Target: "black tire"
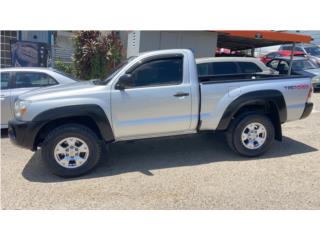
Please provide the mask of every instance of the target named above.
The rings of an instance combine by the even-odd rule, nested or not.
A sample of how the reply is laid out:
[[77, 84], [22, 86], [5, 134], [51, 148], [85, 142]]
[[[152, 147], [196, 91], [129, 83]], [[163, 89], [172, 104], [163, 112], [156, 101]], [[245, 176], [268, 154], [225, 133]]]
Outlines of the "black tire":
[[[76, 177], [87, 173], [95, 167], [98, 163], [100, 159], [102, 147], [102, 142], [92, 130], [82, 125], [76, 124], [67, 124], [56, 128], [48, 134], [42, 145], [41, 154], [44, 161], [52, 173], [59, 176], [64, 177]], [[87, 145], [89, 149], [89, 154], [87, 159], [81, 166], [74, 168], [67, 168], [62, 166], [55, 160], [54, 151], [57, 144], [64, 139], [69, 137], [73, 137], [78, 138], [84, 141]]]
[[[235, 152], [243, 156], [250, 157], [255, 157], [260, 155], [264, 153], [269, 150], [274, 140], [275, 136], [275, 132], [273, 124], [269, 118], [265, 114], [251, 113], [246, 113], [248, 114], [241, 115], [234, 119], [229, 128], [226, 135], [227, 142], [230, 148]], [[257, 149], [250, 149], [245, 146], [242, 142], [241, 135], [246, 126], [251, 123], [259, 123], [264, 126], [267, 133], [265, 142]]]

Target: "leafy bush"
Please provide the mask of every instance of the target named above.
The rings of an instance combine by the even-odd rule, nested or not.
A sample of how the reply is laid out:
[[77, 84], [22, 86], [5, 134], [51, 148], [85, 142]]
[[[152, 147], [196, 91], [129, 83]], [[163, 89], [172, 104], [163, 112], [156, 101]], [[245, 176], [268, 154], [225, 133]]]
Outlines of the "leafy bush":
[[58, 58], [55, 62], [55, 64], [54, 68], [60, 71], [70, 75], [76, 78], [77, 78], [77, 74], [73, 63], [64, 63], [59, 59]]
[[103, 79], [107, 76], [109, 72], [121, 62], [123, 54], [123, 47], [121, 42], [114, 32], [112, 32], [106, 35], [102, 35], [100, 31], [79, 31], [74, 33], [74, 38], [73, 38], [75, 47], [74, 52], [74, 62], [75, 72], [78, 78], [83, 79], [92, 79], [96, 78]]

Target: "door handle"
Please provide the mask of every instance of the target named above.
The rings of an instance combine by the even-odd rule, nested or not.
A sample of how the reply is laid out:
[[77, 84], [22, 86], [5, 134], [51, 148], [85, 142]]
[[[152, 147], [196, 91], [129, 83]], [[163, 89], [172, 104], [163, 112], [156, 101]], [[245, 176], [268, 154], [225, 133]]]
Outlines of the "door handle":
[[180, 97], [189, 96], [189, 93], [181, 92], [179, 92], [174, 95], [172, 96], [176, 97]]

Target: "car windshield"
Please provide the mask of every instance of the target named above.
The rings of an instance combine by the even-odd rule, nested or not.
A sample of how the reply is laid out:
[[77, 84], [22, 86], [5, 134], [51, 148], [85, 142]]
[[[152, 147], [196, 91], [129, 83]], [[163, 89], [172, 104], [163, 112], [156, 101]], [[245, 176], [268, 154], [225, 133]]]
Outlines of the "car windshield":
[[310, 69], [314, 69], [318, 68], [314, 63], [308, 60], [295, 60], [294, 62], [293, 60], [292, 66], [293, 70], [298, 71]]
[[112, 70], [110, 74], [108, 75], [104, 81], [105, 85], [106, 84], [118, 73], [130, 62], [135, 58], [137, 57], [132, 57], [128, 59], [119, 64], [116, 68]]
[[305, 50], [307, 53], [313, 56], [320, 56], [320, 48], [315, 46], [313, 47], [306, 47]]

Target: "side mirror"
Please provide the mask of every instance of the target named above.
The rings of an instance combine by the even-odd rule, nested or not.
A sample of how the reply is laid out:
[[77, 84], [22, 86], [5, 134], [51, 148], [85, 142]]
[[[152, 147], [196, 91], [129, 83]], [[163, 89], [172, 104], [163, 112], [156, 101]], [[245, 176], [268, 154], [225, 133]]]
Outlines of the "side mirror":
[[115, 87], [116, 90], [125, 90], [127, 88], [132, 86], [132, 75], [130, 74], [125, 74], [121, 76], [118, 81]]

